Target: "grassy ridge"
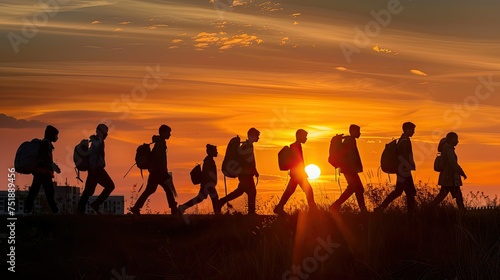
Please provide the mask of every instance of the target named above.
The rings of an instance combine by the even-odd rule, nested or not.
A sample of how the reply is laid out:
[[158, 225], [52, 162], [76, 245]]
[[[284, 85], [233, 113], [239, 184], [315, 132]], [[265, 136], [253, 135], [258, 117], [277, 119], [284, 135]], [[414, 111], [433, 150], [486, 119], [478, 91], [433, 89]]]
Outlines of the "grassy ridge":
[[452, 209], [442, 208], [435, 211], [421, 211], [412, 215], [404, 214], [398, 211], [364, 216], [352, 213], [332, 214], [326, 212], [312, 213], [297, 212], [289, 217], [234, 215], [207, 216], [201, 215], [189, 215], [190, 224], [186, 225], [179, 217], [166, 215], [132, 216], [81, 216], [59, 215], [33, 216], [19, 218], [16, 229], [16, 278], [23, 277], [42, 279], [133, 279], [180, 279], [497, 279], [500, 275], [500, 210], [470, 211], [462, 214]]

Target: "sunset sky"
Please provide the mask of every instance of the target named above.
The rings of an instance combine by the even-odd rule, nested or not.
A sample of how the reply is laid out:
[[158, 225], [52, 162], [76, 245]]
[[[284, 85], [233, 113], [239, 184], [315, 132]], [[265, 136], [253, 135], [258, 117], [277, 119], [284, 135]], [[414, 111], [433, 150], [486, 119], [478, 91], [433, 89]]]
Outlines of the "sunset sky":
[[[437, 174], [432, 168], [438, 140], [450, 131], [458, 132], [460, 142], [456, 149], [460, 163], [469, 177], [464, 183], [464, 194], [480, 190], [491, 196], [500, 193], [500, 32], [500, 2], [495, 0], [395, 1], [297, 1], [235, 1], [232, 6], [207, 0], [140, 1], [4, 0], [0, 3], [0, 130], [4, 142], [0, 147], [2, 171], [12, 167], [16, 149], [23, 141], [42, 136], [47, 123], [56, 126], [60, 131], [54, 157], [63, 172], [55, 178], [61, 183], [77, 184], [72, 163], [73, 146], [94, 132], [100, 122], [107, 122], [111, 129], [106, 144], [107, 168], [117, 187], [114, 193], [129, 198], [133, 183], [143, 183], [137, 167], [125, 178], [121, 178], [133, 163], [136, 146], [150, 140], [162, 123], [172, 127], [172, 138], [167, 142], [169, 163], [179, 195], [178, 202], [185, 202], [199, 190], [189, 181], [189, 170], [204, 159], [206, 143], [218, 145], [220, 156], [215, 160], [220, 169], [227, 142], [236, 134], [245, 139], [247, 130], [253, 126], [261, 131], [261, 140], [255, 144], [257, 165], [261, 176], [257, 189], [259, 194], [281, 195], [286, 182], [286, 173], [278, 170], [277, 155], [282, 146], [294, 142], [294, 132], [301, 127], [309, 132], [309, 141], [303, 146], [306, 163], [318, 164], [323, 175], [312, 184], [317, 196], [328, 194], [330, 203], [339, 195], [332, 168], [327, 162], [329, 139], [337, 133], [348, 133], [349, 124], [360, 124], [362, 134], [358, 144], [365, 171], [361, 177], [364, 183], [386, 181], [387, 175], [377, 178], [380, 155], [385, 144], [401, 134], [401, 123], [412, 120], [417, 126], [413, 141], [417, 170], [413, 177], [436, 188]], [[167, 208], [164, 191], [160, 188], [151, 197], [151, 209], [162, 212]], [[31, 183], [31, 175], [18, 175], [17, 185], [23, 186]], [[218, 195], [224, 196], [223, 176], [219, 173]], [[228, 184], [229, 192], [237, 186], [232, 178]], [[303, 200], [303, 193], [299, 190], [295, 198]], [[210, 209], [210, 202], [206, 201], [200, 207]], [[7, 189], [6, 178], [0, 188]]]

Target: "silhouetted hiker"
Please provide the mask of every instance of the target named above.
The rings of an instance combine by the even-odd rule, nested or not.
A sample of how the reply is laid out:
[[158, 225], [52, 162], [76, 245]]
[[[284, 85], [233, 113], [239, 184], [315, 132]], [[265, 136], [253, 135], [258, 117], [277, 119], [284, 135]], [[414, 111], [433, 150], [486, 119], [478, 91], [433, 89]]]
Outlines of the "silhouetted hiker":
[[247, 133], [248, 139], [242, 143], [240, 150], [244, 154], [241, 162], [241, 171], [238, 176], [239, 183], [237, 188], [231, 193], [220, 199], [218, 203], [217, 212], [228, 202], [246, 193], [248, 197], [248, 214], [255, 214], [256, 188], [255, 182], [253, 178], [255, 175], [258, 179], [259, 175], [256, 166], [253, 143], [258, 142], [261, 133], [255, 128], [250, 128]]
[[178, 210], [180, 214], [183, 214], [186, 209], [195, 205], [201, 202], [209, 196], [210, 196], [215, 214], [219, 214], [220, 209], [218, 209], [217, 204], [219, 200], [218, 195], [216, 188], [217, 182], [217, 172], [216, 165], [214, 159], [218, 154], [217, 147], [213, 145], [207, 144], [206, 149], [207, 155], [203, 161], [201, 182], [200, 186], [200, 190], [197, 196], [193, 198], [187, 202], [179, 206]]
[[85, 183], [85, 187], [78, 204], [77, 213], [84, 214], [88, 199], [93, 195], [98, 183], [104, 188], [103, 190], [96, 200], [89, 205], [96, 213], [100, 214], [99, 207], [109, 196], [116, 186], [105, 169], [106, 164], [105, 161], [105, 144], [104, 140], [108, 137], [108, 127], [104, 124], [99, 124], [96, 129], [96, 135], [91, 135], [90, 138], [91, 144], [89, 152], [89, 159], [90, 167], [88, 171], [88, 175]]
[[438, 183], [441, 187], [440, 192], [432, 202], [430, 206], [435, 207], [450, 193], [456, 200], [457, 205], [460, 210], [465, 210], [461, 189], [462, 183], [461, 177], [468, 178], [458, 163], [458, 158], [455, 152], [455, 147], [459, 142], [457, 133], [451, 132], [446, 135], [446, 138], [439, 143], [438, 150], [443, 158], [444, 165], [442, 170], [439, 175]]
[[375, 211], [382, 211], [394, 200], [401, 195], [405, 191], [407, 202], [407, 207], [410, 212], [415, 209], [415, 199], [416, 191], [412, 176], [411, 171], [416, 169], [415, 163], [413, 158], [412, 145], [410, 139], [414, 134], [416, 125], [410, 122], [406, 122], [402, 125], [403, 133], [397, 143], [398, 165], [396, 186], [394, 191], [389, 194], [379, 207], [375, 208]]
[[341, 148], [342, 163], [340, 170], [344, 175], [348, 185], [344, 192], [340, 196], [330, 207], [330, 210], [334, 211], [338, 211], [343, 203], [354, 193], [356, 197], [361, 213], [366, 213], [367, 211], [364, 198], [364, 188], [358, 173], [363, 172], [363, 168], [359, 153], [357, 146], [356, 139], [360, 137], [361, 134], [359, 125], [352, 124], [349, 129], [350, 136], [345, 136]]
[[51, 179], [54, 178], [54, 172], [59, 173], [61, 172], [57, 164], [53, 162], [53, 153], [54, 147], [52, 143], [57, 141], [59, 132], [54, 126], [48, 125], [45, 130], [44, 137], [40, 142], [38, 157], [38, 162], [33, 173], [33, 180], [28, 192], [24, 211], [27, 215], [33, 212], [34, 201], [42, 186], [44, 189], [47, 201], [50, 208], [53, 213], [57, 213], [59, 210], [54, 198], [55, 193], [54, 186]]
[[283, 210], [284, 206], [295, 191], [298, 184], [302, 188], [306, 196], [308, 203], [309, 208], [311, 211], [318, 210], [315, 202], [312, 188], [308, 180], [308, 177], [305, 171], [303, 152], [301, 144], [306, 143], [307, 139], [307, 133], [304, 129], [300, 129], [296, 131], [296, 141], [290, 145], [291, 154], [290, 175], [290, 180], [279, 202], [274, 209], [274, 213], [279, 214], [285, 214], [287, 213]]
[[134, 206], [129, 209], [133, 214], [140, 215], [140, 210], [143, 206], [150, 195], [154, 193], [157, 189], [158, 185], [161, 185], [165, 192], [167, 197], [167, 201], [172, 214], [178, 214], [177, 203], [175, 200], [174, 192], [170, 187], [174, 185], [169, 181], [172, 179], [168, 172], [167, 161], [167, 148], [166, 141], [171, 137], [171, 128], [164, 124], [159, 127], [159, 135], [152, 136], [152, 141], [154, 142], [154, 146], [151, 152], [151, 156], [148, 170], [149, 172], [148, 181], [145, 189], [136, 202]]

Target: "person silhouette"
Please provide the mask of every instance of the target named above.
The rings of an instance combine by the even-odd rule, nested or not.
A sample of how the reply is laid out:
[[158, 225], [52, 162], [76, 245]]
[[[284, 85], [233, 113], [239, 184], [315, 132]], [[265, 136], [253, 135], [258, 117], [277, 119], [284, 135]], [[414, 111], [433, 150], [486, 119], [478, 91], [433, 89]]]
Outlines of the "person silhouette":
[[105, 142], [104, 142], [108, 135], [108, 127], [104, 124], [100, 123], [96, 129], [96, 134], [90, 136], [91, 144], [89, 152], [89, 160], [90, 166], [84, 189], [79, 201], [77, 211], [78, 214], [84, 214], [86, 206], [90, 197], [93, 195], [98, 184], [99, 184], [104, 188], [96, 200], [89, 204], [90, 207], [95, 213], [100, 214], [99, 207], [109, 196], [115, 188], [115, 185], [111, 178], [105, 169], [106, 165], [105, 158]]
[[166, 194], [168, 205], [171, 210], [171, 214], [177, 214], [178, 212], [177, 203], [175, 199], [171, 175], [169, 175], [167, 164], [167, 149], [166, 140], [170, 139], [171, 133], [171, 128], [164, 124], [159, 127], [159, 135], [152, 135], [152, 141], [154, 142], [154, 146], [151, 152], [149, 167], [148, 169], [149, 173], [147, 184], [145, 189], [136, 202], [135, 205], [130, 208], [131, 214], [140, 215], [140, 211], [149, 196], [153, 194], [157, 189], [158, 185], [161, 185]]
[[206, 151], [207, 155], [203, 161], [201, 182], [200, 186], [200, 190], [197, 196], [193, 198], [187, 202], [183, 204], [178, 206], [178, 212], [182, 215], [185, 211], [187, 209], [201, 202], [207, 198], [207, 196], [210, 196], [215, 214], [220, 214], [218, 207], [217, 209], [218, 198], [218, 194], [216, 189], [217, 181], [217, 171], [215, 162], [213, 158], [218, 156], [217, 146], [206, 144]]
[[407, 201], [407, 206], [409, 212], [415, 209], [415, 202], [416, 190], [411, 172], [412, 170], [416, 170], [416, 166], [413, 157], [412, 145], [410, 139], [414, 135], [415, 131], [416, 125], [411, 122], [405, 122], [402, 126], [403, 133], [397, 143], [398, 164], [396, 185], [395, 190], [390, 193], [382, 203], [380, 206], [375, 208], [376, 213], [382, 211], [394, 200], [405, 192]]
[[458, 163], [458, 158], [455, 151], [455, 147], [459, 144], [458, 135], [454, 132], [450, 132], [439, 143], [438, 150], [443, 157], [444, 163], [444, 168], [439, 174], [438, 185], [441, 185], [440, 191], [433, 201], [431, 203], [431, 207], [435, 207], [450, 193], [456, 201], [457, 205], [460, 210], [465, 210], [462, 192], [461, 191], [462, 182], [461, 177], [468, 179], [464, 171]]
[[240, 151], [244, 154], [244, 158], [241, 162], [241, 171], [238, 177], [239, 183], [237, 188], [226, 196], [220, 199], [217, 205], [217, 212], [220, 213], [222, 207], [228, 202], [237, 198], [245, 193], [247, 194], [248, 200], [248, 214], [255, 214], [256, 207], [255, 203], [256, 199], [256, 185], [253, 177], [259, 177], [259, 174], [256, 168], [256, 164], [253, 143], [259, 142], [260, 132], [253, 127], [248, 130], [247, 135], [248, 139], [241, 144]]
[[274, 209], [274, 213], [281, 215], [287, 214], [286, 213], [283, 208], [291, 196], [295, 191], [298, 185], [302, 188], [305, 193], [308, 204], [310, 210], [318, 210], [315, 202], [312, 188], [308, 180], [308, 177], [305, 171], [303, 152], [301, 144], [306, 144], [308, 132], [303, 129], [296, 130], [296, 141], [290, 145], [292, 157], [290, 168], [290, 180], [279, 202]]
[[55, 162], [53, 162], [53, 153], [54, 147], [52, 143], [57, 142], [59, 132], [53, 125], [48, 125], [45, 130], [44, 137], [40, 142], [38, 157], [38, 161], [33, 172], [33, 180], [28, 192], [25, 205], [24, 214], [32, 214], [33, 212], [34, 201], [41, 187], [43, 187], [47, 201], [52, 213], [58, 213], [59, 211], [55, 199], [55, 190], [51, 179], [54, 178], [54, 172], [61, 173], [61, 171]]
[[353, 194], [355, 194], [361, 213], [366, 213], [367, 209], [365, 205], [364, 194], [364, 188], [358, 173], [363, 172], [363, 168], [359, 153], [357, 146], [356, 139], [361, 136], [360, 128], [358, 125], [352, 124], [349, 129], [350, 135], [345, 137], [341, 147], [342, 164], [340, 170], [344, 175], [348, 185], [346, 189], [334, 203], [330, 207], [330, 211], [338, 211], [343, 203]]

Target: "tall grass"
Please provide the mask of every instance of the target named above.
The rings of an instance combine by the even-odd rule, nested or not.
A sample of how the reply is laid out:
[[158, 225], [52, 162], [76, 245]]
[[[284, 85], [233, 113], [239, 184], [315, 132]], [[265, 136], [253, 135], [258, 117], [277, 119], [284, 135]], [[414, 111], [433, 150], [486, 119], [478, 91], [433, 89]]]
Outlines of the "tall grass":
[[452, 207], [445, 205], [437, 209], [425, 209], [408, 214], [396, 207], [383, 214], [362, 215], [345, 206], [340, 213], [330, 213], [323, 211], [312, 213], [297, 210], [291, 215], [283, 217], [234, 214], [215, 215], [190, 215], [190, 225], [185, 225], [179, 217], [166, 215], [122, 216], [91, 216], [51, 215], [24, 217], [18, 221], [17, 235], [18, 276], [46, 279], [111, 279], [113, 270], [120, 272], [123, 267], [135, 279], [306, 279], [297, 275], [285, 273], [295, 267], [301, 267], [304, 273], [304, 264], [313, 259], [321, 240], [330, 240], [340, 245], [329, 253], [322, 249], [320, 254], [328, 256], [325, 260], [317, 261], [315, 268], [307, 273], [307, 279], [497, 279], [500, 274], [500, 209], [461, 212]]

